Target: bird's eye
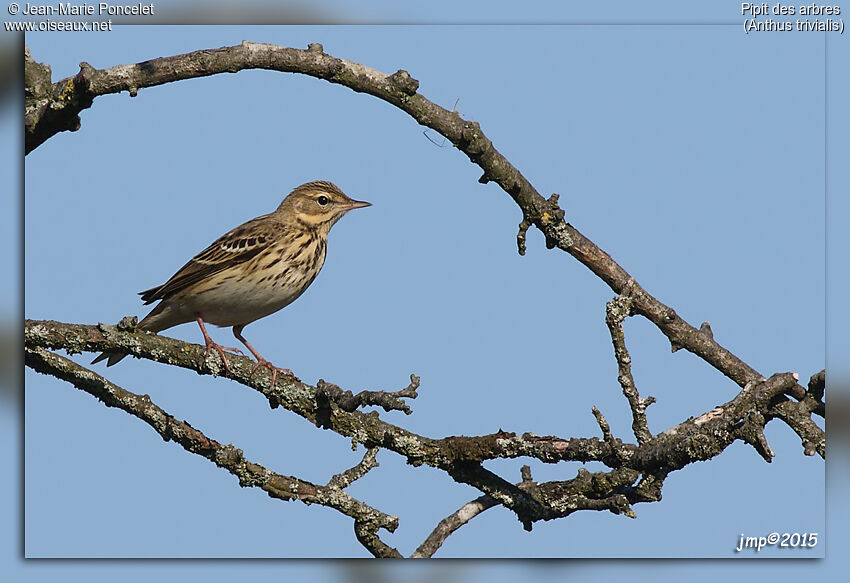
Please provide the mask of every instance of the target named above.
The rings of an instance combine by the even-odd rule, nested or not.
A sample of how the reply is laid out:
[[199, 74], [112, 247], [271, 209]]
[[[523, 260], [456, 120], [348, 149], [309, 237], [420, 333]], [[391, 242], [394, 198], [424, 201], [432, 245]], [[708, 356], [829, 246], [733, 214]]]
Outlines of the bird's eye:
[[330, 200], [327, 196], [323, 195], [321, 195], [316, 199], [318, 204], [321, 206], [326, 206], [330, 201]]

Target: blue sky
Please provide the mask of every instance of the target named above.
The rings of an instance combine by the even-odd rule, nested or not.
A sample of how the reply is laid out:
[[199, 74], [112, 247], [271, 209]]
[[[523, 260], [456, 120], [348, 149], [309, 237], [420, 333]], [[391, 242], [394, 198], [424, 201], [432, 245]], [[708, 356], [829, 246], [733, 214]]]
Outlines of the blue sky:
[[[515, 431], [566, 436], [598, 435], [590, 407], [600, 407], [618, 437], [630, 439], [630, 416], [618, 385], [603, 315], [610, 291], [572, 258], [546, 248], [533, 230], [525, 258], [515, 254], [517, 207], [496, 185], [478, 185], [479, 168], [387, 104], [311, 78], [253, 70], [98, 99], [82, 116], [81, 131], [57, 135], [26, 158], [26, 317], [90, 323], [145, 313], [134, 292], [162, 282], [189, 257], [235, 224], [272, 210], [291, 188], [310, 179], [327, 178], [374, 207], [347, 216], [332, 233], [326, 267], [306, 295], [284, 311], [247, 327], [245, 334], [267, 357], [313, 383], [320, 377], [353, 390], [402, 387], [411, 371], [423, 377], [413, 415], [383, 414], [386, 419], [427, 436]], [[327, 52], [389, 73], [403, 67], [419, 80], [422, 95], [479, 123], [494, 143], [542, 193], [558, 192], [569, 221], [617, 259], [640, 283], [694, 325], [709, 319], [717, 339], [762, 373], [797, 370], [804, 379], [824, 366], [824, 36], [749, 35], [739, 27], [413, 26], [409, 27], [123, 27], [107, 35], [31, 35], [27, 40], [35, 59], [51, 64], [55, 80], [75, 73], [80, 60], [101, 67], [251, 40], [297, 47], [320, 41]], [[364, 556], [347, 519], [330, 510], [272, 501], [261, 492], [237, 488], [234, 478], [158, 437], [136, 419], [104, 407], [87, 394], [26, 371], [25, 545], [29, 557], [235, 557]], [[804, 456], [793, 432], [772, 422], [766, 434], [778, 457], [769, 465], [739, 442], [717, 459], [690, 467], [668, 478], [662, 503], [636, 505], [637, 520], [589, 511], [523, 531], [507, 510], [491, 509], [451, 536], [438, 557], [731, 557], [739, 534], [824, 531], [824, 463]], [[276, 471], [320, 483], [360, 459], [345, 440], [280, 410], [270, 411], [260, 396], [238, 385], [128, 359], [106, 375], [129, 390], [145, 393], [165, 409]], [[693, 355], [671, 354], [666, 340], [647, 322], [632, 318], [625, 327], [639, 390], [658, 399], [647, 414], [654, 433], [730, 399], [737, 388]], [[351, 493], [401, 518], [401, 528], [385, 541], [409, 554], [443, 516], [478, 494], [431, 469], [407, 467], [391, 452], [380, 453], [381, 466], [351, 488]], [[531, 463], [535, 480], [569, 479], [580, 466]], [[518, 479], [521, 459], [487, 465], [509, 479]], [[167, 333], [199, 343], [198, 328], [187, 325]], [[229, 331], [216, 329], [213, 337], [227, 344]], [[761, 557], [787, 557], [790, 553], [762, 550]]]

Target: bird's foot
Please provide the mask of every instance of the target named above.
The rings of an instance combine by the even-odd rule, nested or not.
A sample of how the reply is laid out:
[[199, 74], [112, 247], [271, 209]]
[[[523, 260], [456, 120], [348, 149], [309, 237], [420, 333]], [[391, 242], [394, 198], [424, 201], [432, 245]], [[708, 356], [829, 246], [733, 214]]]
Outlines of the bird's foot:
[[228, 373], [231, 373], [226, 355], [227, 351], [233, 354], [243, 355], [241, 350], [237, 348], [221, 346], [213, 341], [207, 336], [206, 343], [205, 358], [208, 357], [211, 349], [215, 350], [219, 355], [224, 365], [225, 369]]
[[282, 373], [287, 375], [294, 376], [290, 369], [277, 367], [262, 357], [258, 357], [258, 362], [254, 366], [251, 372], [252, 377], [258, 368], [262, 366], [272, 370], [272, 378], [270, 387], [274, 387], [276, 382], [277, 373]]

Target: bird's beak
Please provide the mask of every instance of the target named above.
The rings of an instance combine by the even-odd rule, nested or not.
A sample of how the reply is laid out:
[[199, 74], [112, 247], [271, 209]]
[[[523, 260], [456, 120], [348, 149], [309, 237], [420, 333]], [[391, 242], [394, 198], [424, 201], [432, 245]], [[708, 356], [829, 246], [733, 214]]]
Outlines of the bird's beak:
[[350, 202], [345, 205], [346, 210], [350, 210], [367, 207], [371, 206], [371, 203], [364, 201], [351, 200]]

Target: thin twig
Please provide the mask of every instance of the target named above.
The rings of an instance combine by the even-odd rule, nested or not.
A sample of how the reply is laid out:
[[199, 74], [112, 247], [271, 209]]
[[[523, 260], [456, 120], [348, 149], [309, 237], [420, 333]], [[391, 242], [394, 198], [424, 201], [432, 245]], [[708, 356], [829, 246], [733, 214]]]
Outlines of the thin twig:
[[621, 465], [625, 458], [621, 451], [621, 442], [619, 442], [614, 438], [607, 420], [596, 406], [592, 407], [592, 411], [603, 434], [604, 439], [619, 462], [617, 466]]
[[429, 535], [410, 557], [412, 558], [430, 558], [442, 545], [450, 535], [481, 513], [499, 504], [495, 499], [485, 495], [468, 502], [456, 511], [442, 519]]
[[416, 391], [420, 384], [420, 378], [411, 373], [410, 377], [411, 381], [409, 385], [403, 389], [396, 391], [362, 391], [355, 394], [348, 390], [343, 390], [338, 386], [320, 379], [317, 384], [317, 388], [321, 395], [334, 402], [344, 411], [351, 412], [360, 407], [369, 406], [380, 406], [386, 411], [399, 410], [409, 415], [413, 412], [408, 405], [401, 398], [415, 399], [418, 395]]
[[632, 303], [628, 292], [632, 287], [627, 285], [625, 293], [610, 301], [606, 305], [606, 321], [611, 337], [618, 366], [618, 380], [632, 412], [633, 421], [632, 428], [639, 445], [645, 444], [653, 437], [649, 429], [646, 414], [646, 407], [655, 402], [655, 398], [650, 396], [646, 399], [641, 398], [635, 384], [631, 369], [631, 358], [626, 347], [623, 326], [624, 319], [631, 314]]
[[377, 468], [379, 464], [376, 459], [377, 454], [380, 448], [376, 447], [372, 447], [367, 450], [362, 459], [357, 465], [341, 473], [334, 475], [329, 481], [327, 485], [329, 487], [343, 489], [347, 488], [353, 482], [361, 478], [372, 469]]

